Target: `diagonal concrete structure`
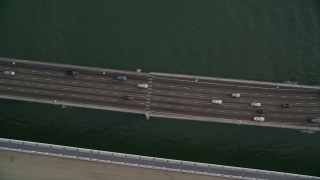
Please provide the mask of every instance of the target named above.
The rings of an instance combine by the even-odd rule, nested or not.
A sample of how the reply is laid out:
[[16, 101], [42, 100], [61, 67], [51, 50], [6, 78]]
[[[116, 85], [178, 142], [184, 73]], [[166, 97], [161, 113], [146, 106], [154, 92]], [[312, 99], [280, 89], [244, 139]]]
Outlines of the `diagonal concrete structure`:
[[309, 176], [287, 173], [235, 167], [194, 162], [176, 160], [143, 156], [103, 151], [65, 146], [56, 145], [9, 139], [0, 138], [0, 179], [18, 179], [22, 176], [26, 179], [56, 178], [71, 179], [116, 179], [127, 180], [158, 179], [201, 179], [205, 180], [209, 179], [216, 180], [230, 179], [271, 180], [320, 180], [320, 177]]

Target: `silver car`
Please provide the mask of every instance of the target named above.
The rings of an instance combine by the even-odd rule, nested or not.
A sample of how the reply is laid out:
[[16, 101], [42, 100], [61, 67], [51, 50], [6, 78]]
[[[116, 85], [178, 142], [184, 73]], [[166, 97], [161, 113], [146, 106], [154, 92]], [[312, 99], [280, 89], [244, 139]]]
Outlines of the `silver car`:
[[14, 76], [15, 74], [15, 72], [10, 70], [5, 70], [4, 73], [5, 76]]

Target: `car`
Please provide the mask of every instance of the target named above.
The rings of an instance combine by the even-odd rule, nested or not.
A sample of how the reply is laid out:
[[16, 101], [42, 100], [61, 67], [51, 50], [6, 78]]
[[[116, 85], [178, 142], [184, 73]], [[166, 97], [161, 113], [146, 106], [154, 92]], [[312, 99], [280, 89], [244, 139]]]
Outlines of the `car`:
[[70, 70], [66, 71], [66, 74], [72, 76], [78, 76], [79, 75], [79, 71], [75, 70]]
[[252, 118], [254, 119], [252, 120], [257, 121], [261, 121], [261, 122], [265, 120], [265, 117], [262, 117], [256, 116]]
[[117, 75], [115, 78], [116, 80], [121, 81], [126, 81], [127, 80], [127, 76], [121, 75]]
[[218, 100], [214, 99], [210, 101], [212, 102], [210, 103], [215, 104], [222, 104], [222, 100]]
[[239, 98], [240, 97], [240, 93], [231, 93], [231, 97]]
[[4, 73], [5, 76], [14, 76], [15, 74], [15, 72], [10, 70], [5, 70]]
[[285, 103], [281, 104], [282, 109], [283, 108], [286, 108], [287, 109], [292, 107], [292, 105], [287, 103]]
[[144, 83], [139, 83], [141, 84], [137, 84], [137, 87], [140, 88], [148, 88], [148, 84]]
[[123, 99], [129, 101], [133, 101], [135, 99], [134, 96], [130, 95], [125, 95], [127, 96], [123, 96]]
[[253, 102], [252, 101], [251, 106], [256, 107], [260, 107], [262, 104], [258, 102]]
[[314, 117], [307, 120], [310, 122], [313, 123], [320, 123], [320, 118], [318, 117]]
[[264, 110], [260, 109], [256, 111], [258, 114], [266, 114], [266, 112]]

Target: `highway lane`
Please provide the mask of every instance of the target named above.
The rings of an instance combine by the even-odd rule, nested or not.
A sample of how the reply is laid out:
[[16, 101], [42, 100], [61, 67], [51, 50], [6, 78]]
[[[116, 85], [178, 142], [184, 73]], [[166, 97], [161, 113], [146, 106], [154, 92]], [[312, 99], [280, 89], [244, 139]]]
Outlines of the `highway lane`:
[[[234, 86], [226, 86], [219, 84], [214, 87], [211, 83], [209, 87], [204, 87], [204, 83], [200, 83], [195, 81], [177, 81], [176, 79], [164, 78], [155, 77], [153, 82], [153, 86], [158, 88], [152, 92], [152, 106], [155, 111], [160, 111], [166, 113], [201, 116], [204, 114], [211, 117], [225, 117], [237, 115], [237, 119], [252, 121], [253, 116], [261, 116], [256, 113], [256, 110], [263, 109], [268, 113], [262, 116], [266, 117], [266, 121], [273, 122], [284, 122], [300, 124], [307, 124], [307, 118], [316, 117], [320, 115], [319, 95], [317, 90], [301, 89], [285, 89], [271, 88], [267, 86], [263, 86], [261, 91], [253, 93], [249, 93], [253, 90], [250, 87], [246, 89], [242, 86], [240, 91]], [[223, 104], [219, 105], [211, 104], [210, 101], [213, 98], [219, 99], [223, 100]], [[242, 96], [239, 98], [230, 98], [229, 94], [232, 92], [240, 92]], [[293, 105], [293, 107], [289, 109], [284, 109], [279, 106], [283, 103], [289, 103]], [[254, 101], [262, 102], [262, 107], [251, 107], [250, 103]], [[171, 105], [167, 105], [166, 101], [170, 101]], [[255, 90], [260, 87], [257, 85]], [[168, 94], [167, 96], [163, 96], [163, 94]]]
[[[42, 70], [40, 71], [35, 68], [10, 67], [10, 69], [16, 71], [16, 76], [8, 77], [0, 76], [0, 93], [6, 95], [20, 95], [34, 98], [38, 98], [52, 100], [61, 100], [73, 102], [80, 102], [84, 104], [97, 104], [109, 106], [114, 106], [122, 108], [139, 109], [144, 112], [145, 108], [146, 90], [137, 88], [136, 83], [146, 82], [145, 78], [136, 80], [130, 80], [126, 83], [114, 81], [114, 77], [105, 77], [101, 78], [101, 75], [86, 75], [82, 72], [79, 77], [71, 77], [66, 75], [65, 72], [49, 70], [49, 71]], [[126, 102], [121, 98], [126, 95], [134, 95], [136, 100], [131, 102]], [[8, 69], [8, 66], [0, 66], [0, 70]], [[85, 79], [91, 79], [89, 81]]]
[[[136, 110], [140, 112], [146, 112], [146, 109], [151, 115], [154, 113], [172, 114], [184, 116], [191, 116], [241, 120], [246, 122], [252, 122], [253, 116], [263, 116], [266, 118], [265, 122], [270, 122], [286, 124], [297, 124], [303, 126], [317, 126], [307, 122], [308, 118], [320, 116], [320, 98], [318, 89], [282, 85], [266, 84], [254, 84], [246, 82], [233, 82], [214, 79], [182, 77], [171, 76], [171, 77], [146, 73], [139, 73], [111, 70], [99, 68], [92, 68], [73, 66], [65, 66], [45, 64], [40, 64], [36, 62], [23, 62], [18, 61], [14, 64], [9, 61], [4, 61], [0, 60], [0, 70], [10, 69], [16, 72], [16, 75], [10, 77], [0, 76], [0, 94], [3, 95], [24, 97], [54, 101], [54, 100], [81, 104], [102, 106]], [[66, 74], [66, 70], [76, 69], [80, 72], [79, 76], [73, 77]], [[121, 75], [119, 74], [128, 76], [128, 81], [120, 82], [114, 79], [115, 75]], [[149, 89], [142, 89], [135, 86], [139, 83], [150, 83]], [[121, 98], [126, 95], [131, 95], [135, 97], [135, 101], [126, 101]], [[229, 94], [234, 92], [241, 93], [241, 98], [231, 98]], [[210, 103], [213, 98], [222, 100], [223, 104], [219, 105]], [[263, 103], [261, 107], [251, 107], [250, 103], [256, 101]], [[291, 103], [293, 108], [285, 109], [280, 106], [283, 103]], [[259, 108], [266, 111], [266, 115], [260, 115], [256, 112]], [[151, 101], [148, 100], [151, 95]]]

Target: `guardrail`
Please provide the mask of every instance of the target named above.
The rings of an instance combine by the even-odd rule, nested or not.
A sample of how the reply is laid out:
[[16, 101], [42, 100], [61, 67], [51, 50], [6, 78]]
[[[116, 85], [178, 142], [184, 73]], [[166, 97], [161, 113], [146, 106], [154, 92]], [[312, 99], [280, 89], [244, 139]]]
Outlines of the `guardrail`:
[[283, 180], [289, 179], [292, 180], [307, 180], [311, 179], [316, 180], [320, 180], [319, 177], [308, 176], [295, 174], [261, 170], [252, 169], [227, 166], [210, 164], [193, 162], [151, 157], [103, 151], [72, 147], [24, 141], [0, 138], [0, 149], [3, 150], [23, 152], [28, 153], [45, 155], [91, 161], [106, 163], [118, 164], [122, 165], [164, 170], [187, 173], [207, 175], [231, 178], [258, 180], [262, 179]]

